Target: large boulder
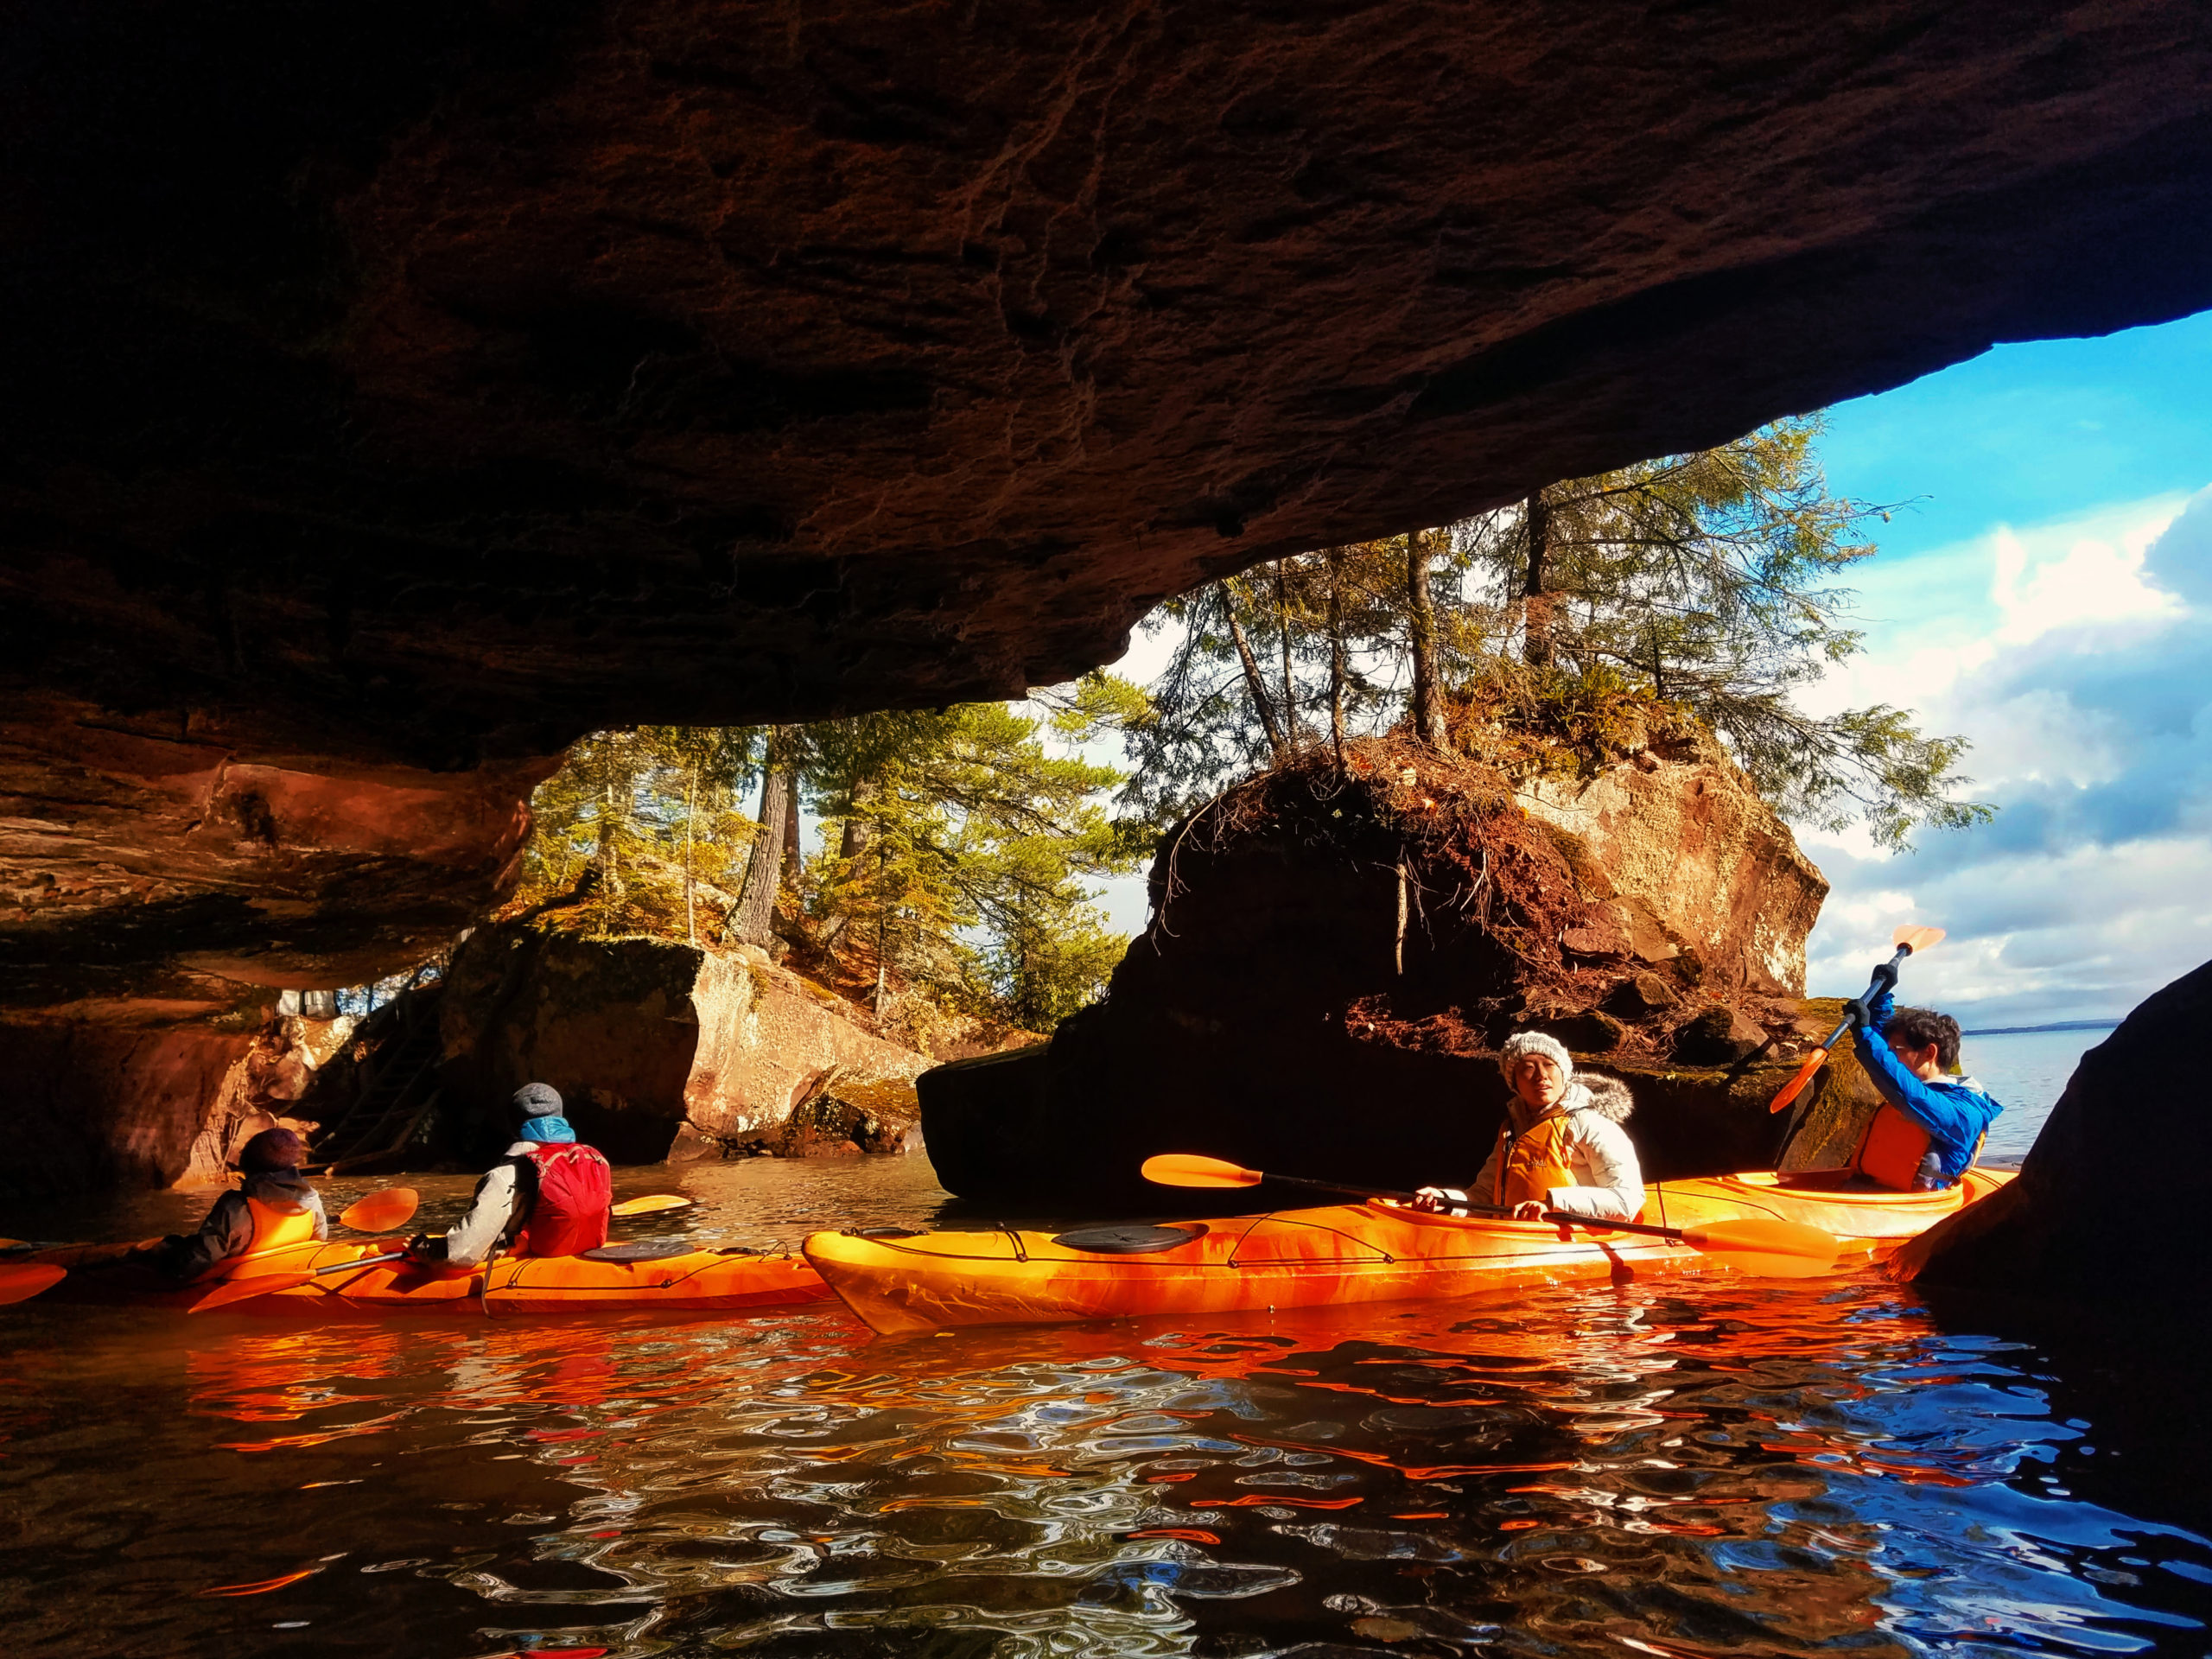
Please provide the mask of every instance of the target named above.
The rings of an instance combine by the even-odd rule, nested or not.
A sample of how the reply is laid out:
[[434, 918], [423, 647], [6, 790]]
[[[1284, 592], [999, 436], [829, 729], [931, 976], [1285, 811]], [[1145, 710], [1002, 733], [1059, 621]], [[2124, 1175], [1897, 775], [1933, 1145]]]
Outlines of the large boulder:
[[[929, 1058], [863, 1030], [840, 998], [752, 953], [713, 951], [648, 938], [592, 940], [512, 924], [480, 929], [455, 952], [440, 1014], [446, 1052], [445, 1085], [474, 1150], [505, 1134], [505, 1100], [524, 1082], [544, 1081], [561, 1091], [579, 1131], [619, 1162], [645, 1162], [757, 1151], [836, 1149], [865, 1142], [868, 1150], [906, 1150], [899, 1103]], [[814, 1101], [820, 1109], [798, 1135], [786, 1135], [793, 1111]], [[847, 1118], [827, 1113], [833, 1103], [847, 1109]], [[833, 1141], [826, 1129], [846, 1123]]]
[[2147, 998], [2107, 1039], [2084, 1054], [2012, 1185], [1931, 1230], [1898, 1255], [1892, 1271], [1931, 1289], [1963, 1288], [2022, 1295], [2039, 1301], [2166, 1299], [2175, 1310], [2202, 1309], [2212, 1275], [2212, 1238], [2203, 1224], [2212, 1211], [2212, 1090], [2206, 1082], [2202, 1046], [2212, 1025], [2212, 963], [2205, 964]]
[[1552, 827], [1586, 893], [1598, 899], [1607, 925], [1642, 959], [1657, 964], [1694, 951], [1709, 987], [1788, 996], [1804, 993], [1805, 943], [1829, 887], [1824, 875], [1798, 849], [1789, 830], [1708, 733], [1690, 729], [1590, 772], [1548, 772], [1522, 783], [1517, 798], [1533, 814]]
[[[1754, 992], [1759, 976], [1688, 950], [1643, 958], [1610, 925], [1620, 884], [1591, 889], [1595, 849], [1634, 840], [1632, 823], [1585, 843], [1580, 873], [1550, 827], [1529, 816], [1501, 772], [1389, 739], [1354, 745], [1348, 777], [1314, 755], [1235, 788], [1167, 836], [1153, 871], [1154, 918], [1116, 969], [1107, 1001], [1063, 1022], [1046, 1050], [970, 1061], [926, 1073], [919, 1083], [925, 1124], [939, 1179], [961, 1196], [998, 1202], [1164, 1203], [1136, 1178], [1142, 1157], [1164, 1149], [1207, 1152], [1287, 1174], [1320, 1173], [1388, 1187], [1471, 1174], [1486, 1150], [1507, 1098], [1494, 1055], [1509, 1033], [1531, 1025], [1554, 1032], [1586, 1063], [1629, 1080], [1640, 1108], [1631, 1128], [1655, 1178], [1770, 1166], [1793, 1126], [1792, 1167], [1843, 1162], [1874, 1100], [1854, 1064], [1840, 1058], [1798, 1116], [1773, 1117], [1765, 1108], [1809, 1042], [1834, 1024], [1834, 1007]], [[1783, 881], [1796, 882], [1802, 860], [1777, 823]], [[1802, 952], [1780, 921], [1769, 942]]]

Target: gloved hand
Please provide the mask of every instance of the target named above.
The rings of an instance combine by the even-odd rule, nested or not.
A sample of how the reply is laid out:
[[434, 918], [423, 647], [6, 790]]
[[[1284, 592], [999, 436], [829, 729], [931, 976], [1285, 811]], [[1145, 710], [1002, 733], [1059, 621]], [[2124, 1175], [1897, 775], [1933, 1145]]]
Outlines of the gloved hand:
[[1873, 988], [1869, 994], [1869, 1000], [1894, 989], [1898, 982], [1899, 971], [1896, 962], [1885, 960], [1876, 968], [1872, 975]]
[[1843, 1013], [1855, 1031], [1866, 1031], [1872, 1024], [1872, 1011], [1867, 1000], [1860, 997], [1844, 1003]]
[[423, 1233], [410, 1236], [403, 1247], [410, 1262], [425, 1265], [441, 1265], [446, 1261], [447, 1242], [445, 1236]]

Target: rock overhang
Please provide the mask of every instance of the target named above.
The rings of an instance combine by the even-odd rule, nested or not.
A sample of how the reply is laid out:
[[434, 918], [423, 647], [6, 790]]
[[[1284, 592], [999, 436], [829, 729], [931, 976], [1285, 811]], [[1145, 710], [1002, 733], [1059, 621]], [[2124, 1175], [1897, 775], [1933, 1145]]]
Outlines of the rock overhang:
[[[1172, 5], [1064, 14], [854, 8], [792, 23], [763, 5], [575, 0], [561, 7], [398, 6], [358, 22], [251, 7], [218, 19], [34, 7], [14, 19], [4, 455], [4, 665], [14, 886], [52, 874], [86, 897], [73, 944], [12, 917], [14, 1005], [77, 1005], [64, 961], [97, 964], [114, 994], [161, 1002], [180, 976], [327, 982], [398, 958], [498, 890], [518, 803], [550, 757], [582, 730], [635, 721], [731, 721], [1012, 695], [1107, 659], [1150, 603], [1270, 554], [1447, 520], [1551, 480], [1733, 435], [1762, 420], [1892, 385], [2012, 337], [2104, 331], [2212, 304], [2212, 16], [2182, 5], [1833, 4], [1782, 26], [1759, 7]], [[221, 869], [205, 868], [167, 785], [111, 766], [104, 731], [217, 734], [224, 772], [404, 773], [474, 828], [387, 861], [311, 812], [238, 823]], [[278, 925], [233, 904], [163, 912], [164, 944], [104, 915], [147, 868], [174, 877], [178, 897], [304, 906]]]

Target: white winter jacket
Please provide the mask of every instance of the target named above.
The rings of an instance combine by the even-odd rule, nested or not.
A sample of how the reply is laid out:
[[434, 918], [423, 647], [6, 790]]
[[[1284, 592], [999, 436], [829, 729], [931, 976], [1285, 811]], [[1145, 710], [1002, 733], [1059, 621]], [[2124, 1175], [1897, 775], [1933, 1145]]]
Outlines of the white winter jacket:
[[[1567, 1166], [1575, 1178], [1576, 1185], [1550, 1188], [1547, 1202], [1556, 1211], [1596, 1219], [1631, 1220], [1643, 1205], [1645, 1194], [1637, 1153], [1622, 1124], [1634, 1109], [1627, 1087], [1611, 1077], [1592, 1076], [1573, 1081], [1554, 1114], [1563, 1111], [1569, 1122], [1560, 1137]], [[1472, 1205], [1491, 1205], [1505, 1145], [1502, 1135], [1467, 1191]], [[1510, 1108], [1516, 1131], [1525, 1131], [1539, 1121], [1516, 1097]]]

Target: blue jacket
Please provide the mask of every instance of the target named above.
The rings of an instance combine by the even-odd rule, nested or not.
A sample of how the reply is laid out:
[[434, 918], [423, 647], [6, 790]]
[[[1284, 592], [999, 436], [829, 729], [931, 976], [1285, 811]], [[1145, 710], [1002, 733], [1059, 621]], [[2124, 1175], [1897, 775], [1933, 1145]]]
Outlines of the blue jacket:
[[1944, 1188], [1955, 1184], [1969, 1166], [1983, 1135], [2003, 1108], [1970, 1077], [1923, 1081], [1907, 1070], [1886, 1042], [1874, 1034], [1887, 1024], [1893, 1012], [1893, 996], [1885, 990], [1872, 1006], [1870, 1025], [1854, 1028], [1853, 1039], [1859, 1059], [1882, 1097], [1928, 1132], [1940, 1173], [1934, 1185]]

